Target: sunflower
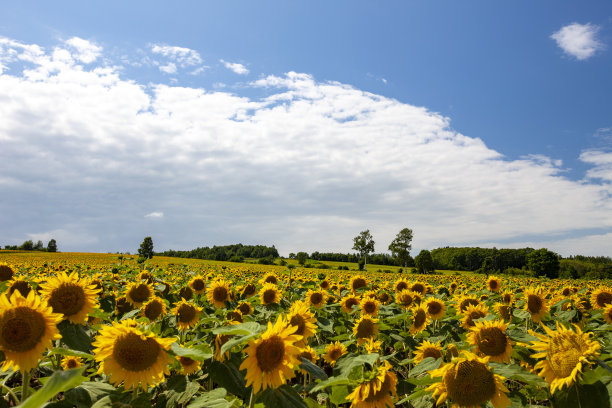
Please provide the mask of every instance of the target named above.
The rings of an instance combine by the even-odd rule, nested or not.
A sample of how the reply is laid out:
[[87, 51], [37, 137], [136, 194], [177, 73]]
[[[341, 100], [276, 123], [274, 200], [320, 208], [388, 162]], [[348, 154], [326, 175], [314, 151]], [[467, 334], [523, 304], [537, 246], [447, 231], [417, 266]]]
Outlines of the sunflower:
[[501, 279], [498, 279], [500, 278], [494, 276], [490, 276], [487, 281], [487, 288], [492, 292], [499, 292], [501, 288]]
[[268, 283], [264, 283], [260, 291], [260, 301], [262, 305], [266, 305], [278, 303], [280, 302], [281, 296], [280, 292], [276, 284], [267, 282]]
[[180, 356], [178, 356], [177, 359], [180, 363], [181, 369], [182, 374], [186, 375], [190, 375], [200, 370], [201, 366], [200, 362], [199, 362], [188, 357]]
[[550, 386], [551, 393], [571, 385], [577, 381], [584, 365], [589, 365], [589, 358], [599, 356], [600, 344], [596, 341], [590, 339], [591, 333], [583, 333], [579, 327], [574, 324], [575, 330], [566, 328], [556, 322], [557, 331], [553, 331], [544, 325], [542, 325], [547, 335], [543, 335], [530, 330], [530, 334], [537, 337], [540, 341], [532, 341], [530, 347], [539, 352], [531, 355], [535, 359], [546, 358], [536, 363], [534, 369], [539, 371], [538, 375], [544, 378]]
[[608, 324], [612, 324], [612, 304], [610, 305], [609, 305], [604, 309], [603, 316], [605, 320]]
[[352, 292], [356, 292], [359, 289], [364, 288], [367, 286], [367, 282], [366, 278], [362, 275], [357, 275], [350, 280], [349, 286]]
[[462, 322], [461, 326], [467, 330], [468, 330], [475, 325], [474, 320], [480, 319], [486, 317], [488, 313], [487, 307], [481, 304], [475, 306], [469, 305], [463, 314]]
[[342, 310], [346, 313], [349, 314], [353, 311], [353, 307], [360, 304], [360, 302], [359, 298], [354, 295], [350, 294], [341, 299], [341, 302], [340, 302]]
[[297, 327], [295, 334], [303, 337], [299, 344], [306, 344], [307, 340], [316, 333], [316, 319], [309, 306], [306, 302], [297, 300], [292, 306], [289, 311], [287, 318], [288, 324]]
[[451, 343], [446, 347], [445, 361], [450, 362], [454, 358], [458, 357], [459, 355], [459, 351], [455, 345], [456, 344]]
[[252, 314], [254, 310], [252, 306], [249, 302], [243, 301], [245, 302], [240, 302], [237, 307], [237, 309], [241, 312], [243, 316]]
[[378, 336], [378, 319], [373, 318], [367, 315], [362, 315], [359, 319], [355, 324], [353, 328], [353, 334], [357, 339], [357, 344], [362, 344], [366, 342], [368, 338], [372, 338]]
[[256, 292], [257, 291], [256, 287], [253, 283], [249, 283], [242, 287], [240, 291], [243, 298], [247, 298], [253, 296]]
[[9, 297], [16, 290], [20, 292], [23, 297], [27, 297], [27, 296], [31, 289], [31, 287], [27, 281], [13, 277], [14, 278], [10, 280], [8, 284], [8, 291]]
[[383, 341], [378, 341], [373, 338], [368, 338], [365, 343], [364, 345], [366, 350], [369, 354], [372, 353], [377, 353], [381, 350], [382, 342]]
[[278, 284], [278, 280], [277, 276], [273, 273], [268, 273], [260, 280], [260, 284], [270, 283], [276, 285]]
[[362, 382], [345, 398], [351, 402], [351, 408], [385, 408], [394, 406], [392, 395], [397, 397], [396, 389], [397, 385], [397, 377], [391, 370], [392, 367], [388, 361], [384, 361], [381, 366], [375, 367], [369, 375], [372, 379], [366, 379]]
[[179, 297], [186, 300], [190, 300], [192, 299], [194, 294], [193, 289], [190, 288], [192, 287], [186, 286], [180, 289], [178, 295], [179, 293]]
[[504, 378], [492, 372], [487, 365], [489, 358], [480, 358], [469, 352], [463, 350], [463, 356], [455, 359], [438, 369], [430, 371], [430, 377], [435, 378], [440, 378], [440, 381], [429, 386], [426, 390], [433, 391], [432, 397], [440, 396], [435, 403], [439, 405], [447, 399], [455, 406], [466, 407], [473, 407], [480, 406], [490, 400], [495, 408], [504, 408], [512, 405], [506, 394], [508, 391], [503, 384]]
[[59, 331], [56, 326], [62, 319], [62, 315], [54, 313], [50, 307], [36, 295], [34, 291], [30, 292], [27, 297], [23, 297], [19, 291], [15, 291], [9, 298], [5, 292], [0, 297], [0, 348], [4, 353], [5, 359], [2, 365], [2, 372], [12, 367], [16, 371], [27, 372], [36, 366], [40, 358], [45, 350], [52, 347], [52, 341], [61, 338]]
[[198, 321], [200, 313], [202, 309], [190, 302], [183, 299], [176, 304], [175, 308], [170, 311], [177, 316], [177, 327], [182, 330], [186, 330], [190, 328], [195, 326]]
[[128, 301], [133, 307], [138, 308], [148, 301], [152, 297], [154, 296], [154, 289], [150, 284], [142, 282], [134, 282], [129, 284], [126, 290], [125, 296]]
[[404, 309], [407, 309], [411, 307], [413, 303], [415, 298], [415, 293], [408, 289], [405, 289], [400, 292], [396, 293], [395, 299], [395, 303], [399, 305]]
[[483, 303], [478, 298], [468, 295], [459, 295], [461, 296], [457, 297], [456, 302], [458, 308], [461, 313], [465, 312], [466, 308], [469, 306], [475, 306], [480, 305]]
[[228, 335], [217, 334], [214, 341], [215, 347], [214, 354], [213, 356], [215, 360], [222, 362], [227, 359], [229, 358], [229, 351], [227, 351], [223, 354], [221, 354], [221, 350], [224, 344], [228, 342], [231, 337], [232, 336]]
[[530, 288], [524, 290], [525, 304], [524, 309], [530, 313], [533, 320], [540, 323], [542, 317], [544, 317], [548, 311], [547, 302], [540, 288], [534, 289]]
[[446, 307], [445, 302], [439, 299], [431, 298], [425, 302], [425, 307], [429, 316], [432, 320], [438, 320], [445, 316], [446, 311]]
[[2, 262], [0, 262], [0, 282], [7, 281], [12, 279], [14, 274], [14, 271], [12, 267], [6, 263]]
[[138, 274], [137, 279], [140, 281], [144, 280], [148, 283], [153, 283], [154, 279], [150, 272], [147, 270], [145, 270]]
[[153, 321], [167, 313], [166, 303], [160, 298], [158, 296], [154, 296], [145, 303], [142, 308], [141, 314], [146, 317], [151, 321]]
[[210, 286], [207, 291], [206, 295], [209, 302], [213, 304], [217, 308], [221, 308], [225, 307], [225, 302], [228, 302], [230, 299], [230, 294], [229, 283], [222, 279], [217, 280], [212, 282]]
[[508, 291], [504, 291], [501, 295], [501, 296], [503, 303], [510, 304], [514, 303], [513, 302], [513, 293]]
[[423, 283], [424, 282], [417, 281], [410, 286], [410, 290], [411, 290], [422, 295], [426, 295], [424, 294], [427, 293], [427, 284]]
[[310, 288], [306, 294], [306, 299], [308, 303], [312, 306], [316, 308], [320, 308], [324, 305], [326, 304], [327, 293], [323, 290], [312, 290]]
[[79, 279], [75, 271], [69, 275], [63, 272], [56, 277], [49, 277], [46, 283], [41, 290], [41, 296], [52, 308], [54, 312], [62, 314], [64, 318], [75, 324], [85, 324], [87, 320], [87, 315], [93, 312], [98, 305], [97, 296], [98, 290], [92, 285], [88, 279]]
[[361, 312], [364, 314], [371, 315], [369, 316], [376, 317], [378, 314], [380, 306], [380, 302], [375, 298], [369, 298], [364, 297], [360, 304]]
[[148, 334], [142, 331], [134, 319], [127, 319], [120, 322], [112, 322], [112, 326], [105, 326], [101, 328], [93, 343], [95, 360], [101, 363], [98, 372], [109, 376], [109, 380], [114, 386], [123, 382], [125, 389], [131, 389], [136, 387], [141, 383], [144, 389], [149, 385], [154, 385], [164, 380], [164, 376], [169, 374], [168, 366], [172, 361], [166, 352], [175, 340], [170, 338], [160, 338], [152, 334]]
[[591, 305], [596, 309], [604, 309], [607, 305], [612, 304], [612, 289], [608, 287], [604, 287], [596, 290], [591, 294], [590, 300]]
[[328, 344], [325, 348], [325, 353], [323, 356], [324, 361], [331, 365], [333, 367], [338, 359], [347, 353], [347, 348], [343, 344], [338, 341]]
[[122, 296], [116, 299], [116, 309], [117, 315], [119, 315], [120, 316], [133, 310], [134, 308], [126, 298], [125, 296]]
[[416, 306], [412, 308], [413, 321], [409, 330], [410, 334], [414, 334], [418, 333], [422, 331], [426, 328], [430, 321], [430, 319], [425, 308], [422, 306]]
[[467, 335], [467, 340], [474, 348], [475, 353], [481, 355], [489, 356], [492, 361], [503, 363], [509, 363], [512, 350], [512, 342], [506, 334], [508, 323], [498, 320], [495, 321], [477, 321]]
[[[303, 358], [313, 363], [313, 364], [316, 363], [317, 357], [316, 351], [309, 346], [305, 346], [307, 347], [302, 348], [300, 353], [298, 357], [298, 359], [301, 364], [301, 359]], [[308, 372], [307, 371], [300, 369], [301, 374], [305, 374]]]
[[81, 358], [74, 356], [66, 356], [62, 358], [61, 362], [61, 366], [63, 370], [67, 370], [81, 367], [83, 364]]
[[507, 322], [511, 322], [512, 320], [512, 307], [507, 304], [499, 303], [495, 303], [493, 307], [496, 312], [503, 320]]
[[275, 324], [268, 322], [268, 329], [256, 340], [250, 340], [245, 350], [248, 356], [242, 363], [239, 368], [247, 371], [245, 378], [247, 382], [246, 387], [252, 385], [255, 394], [268, 388], [277, 388], [281, 386], [288, 380], [295, 376], [294, 369], [301, 364], [298, 358], [301, 350], [293, 344], [301, 340], [301, 336], [294, 334], [297, 328], [287, 324], [283, 317], [279, 316]]
[[431, 357], [435, 359], [442, 358], [442, 348], [439, 342], [433, 343], [425, 339], [420, 346], [416, 347], [414, 361], [417, 364], [427, 357]]
[[190, 280], [188, 284], [195, 294], [199, 294], [203, 293], [206, 289], [206, 284], [204, 278], [201, 276], [197, 276]]
[[390, 294], [386, 292], [383, 292], [379, 294], [377, 298], [383, 305], [388, 305], [393, 299], [393, 298]]
[[393, 287], [395, 292], [400, 292], [404, 290], [409, 288], [409, 282], [402, 278], [399, 278], [395, 283]]

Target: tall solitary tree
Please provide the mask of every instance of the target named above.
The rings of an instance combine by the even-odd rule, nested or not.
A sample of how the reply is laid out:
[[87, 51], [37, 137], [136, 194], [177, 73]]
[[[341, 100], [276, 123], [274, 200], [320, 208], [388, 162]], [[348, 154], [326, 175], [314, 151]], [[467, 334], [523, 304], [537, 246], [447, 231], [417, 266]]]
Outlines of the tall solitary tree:
[[57, 252], [57, 243], [55, 239], [51, 239], [48, 243], [47, 247], [47, 251], [50, 252]]
[[411, 243], [413, 236], [412, 230], [408, 228], [404, 228], [397, 234], [395, 239], [391, 243], [388, 248], [391, 252], [393, 257], [397, 258], [400, 262], [400, 264], [407, 268], [410, 257]]
[[367, 270], [367, 255], [374, 252], [374, 247], [375, 243], [371, 234], [369, 230], [366, 230], [359, 233], [360, 234], [353, 239], [354, 244], [352, 249], [358, 251], [360, 255], [364, 260], [364, 270]]
[[151, 259], [152, 258], [154, 254], [153, 249], [153, 242], [151, 237], [149, 236], [150, 237], [145, 237], [143, 241], [138, 250], [138, 254], [142, 257], [147, 259]]
[[433, 259], [429, 250], [421, 250], [419, 254], [415, 258], [415, 265], [417, 269], [418, 273], [423, 274], [433, 273], [435, 271]]

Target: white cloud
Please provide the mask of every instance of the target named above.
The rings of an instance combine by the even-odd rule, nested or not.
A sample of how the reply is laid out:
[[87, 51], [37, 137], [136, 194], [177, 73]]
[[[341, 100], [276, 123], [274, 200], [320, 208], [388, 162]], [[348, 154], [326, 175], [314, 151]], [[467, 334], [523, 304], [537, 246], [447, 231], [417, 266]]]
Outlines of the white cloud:
[[[580, 156], [580, 160], [586, 163], [594, 165], [594, 167], [588, 170], [586, 175], [590, 178], [603, 180], [608, 182], [612, 182], [612, 152], [597, 150], [590, 150], [583, 152]], [[612, 185], [610, 188], [612, 194]]]
[[178, 71], [177, 70], [176, 64], [172, 63], [168, 63], [168, 64], [163, 66], [159, 66], [160, 71], [161, 71], [168, 74], [174, 74]]
[[593, 56], [597, 51], [602, 49], [603, 45], [596, 37], [600, 27], [589, 23], [585, 24], [573, 23], [563, 27], [559, 30], [551, 35], [551, 38], [555, 40], [557, 44], [565, 53], [574, 57], [579, 60], [584, 60]]
[[145, 218], [162, 218], [164, 217], [164, 213], [162, 212], [155, 211], [145, 215]]
[[65, 42], [66, 44], [77, 52], [74, 56], [75, 58], [84, 63], [89, 64], [93, 62], [100, 56], [103, 48], [96, 45], [89, 41], [82, 39], [78, 37], [73, 37]]
[[226, 68], [232, 71], [237, 74], [242, 75], [247, 75], [250, 71], [243, 65], [239, 63], [234, 63], [222, 60], [219, 61], [224, 64], [225, 68]]
[[[126, 250], [137, 246], [144, 236], [153, 236], [157, 249], [236, 243], [275, 244], [282, 254], [297, 250], [350, 251], [352, 236], [369, 227], [375, 238], [377, 251], [384, 251], [399, 229], [410, 226], [415, 232], [414, 248], [499, 241], [519, 246], [528, 241], [524, 237], [539, 234], [561, 240], [590, 228], [612, 229], [612, 204], [607, 176], [578, 182], [565, 179], [562, 163], [544, 156], [528, 156], [519, 160], [508, 160], [481, 141], [451, 130], [449, 117], [336, 82], [319, 82], [309, 75], [295, 72], [262, 78], [250, 84], [267, 97], [251, 98], [217, 88], [213, 92], [187, 86], [145, 85], [119, 75], [115, 68], [103, 66], [80, 66], [62, 47], [46, 51], [35, 46], [4, 42], [2, 51], [7, 70], [0, 75], [0, 88], [6, 96], [0, 106], [0, 183], [5, 199], [0, 200], [0, 224], [6, 237], [22, 237], [26, 232], [67, 230], [92, 238], [62, 246], [63, 250]], [[604, 152], [585, 152], [580, 158], [601, 171], [610, 161]], [[150, 223], [152, 204], [172, 214], [172, 223]], [[603, 249], [606, 232], [587, 239]], [[19, 72], [17, 60], [29, 62]]]
[[179, 64], [183, 67], [197, 65], [202, 63], [202, 59], [197, 51], [187, 48], [175, 46], [171, 46], [155, 44], [151, 46], [152, 52], [163, 56]]

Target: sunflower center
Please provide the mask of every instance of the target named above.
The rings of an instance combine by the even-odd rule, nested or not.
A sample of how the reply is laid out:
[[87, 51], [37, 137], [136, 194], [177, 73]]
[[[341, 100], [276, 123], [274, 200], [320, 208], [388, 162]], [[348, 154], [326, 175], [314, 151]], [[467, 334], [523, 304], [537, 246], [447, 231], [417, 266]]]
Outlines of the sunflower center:
[[580, 361], [580, 357], [582, 357], [584, 351], [587, 347], [583, 340], [578, 336], [569, 334], [571, 335], [555, 335], [551, 340], [547, 356], [548, 361], [551, 368], [557, 378], [562, 378], [569, 377], [572, 373], [573, 370]]
[[268, 372], [273, 370], [282, 363], [285, 352], [285, 345], [281, 337], [274, 335], [269, 338], [262, 341], [256, 348], [256, 353], [257, 363], [261, 371]]
[[352, 283], [352, 287], [353, 291], [366, 286], [366, 282], [365, 279], [361, 278], [355, 278]]
[[423, 358], [431, 357], [435, 359], [441, 358], [442, 356], [441, 350], [437, 348], [433, 347], [427, 347], [423, 352]]
[[423, 294], [425, 292], [425, 288], [423, 284], [419, 283], [415, 283], [412, 287], [411, 289], [416, 292]]
[[151, 294], [148, 285], [144, 284], [139, 284], [131, 289], [129, 292], [129, 295], [134, 302], [137, 303], [141, 303], [145, 302], [149, 298]]
[[153, 366], [157, 360], [161, 350], [160, 346], [155, 339], [151, 338], [143, 340], [141, 336], [135, 333], [129, 333], [124, 336], [117, 339], [113, 349], [113, 357], [123, 369], [135, 372], [146, 370]]
[[386, 304], [390, 299], [390, 297], [388, 293], [382, 293], [379, 297], [379, 299], [381, 302]]
[[477, 361], [461, 361], [455, 368], [448, 371], [444, 377], [444, 383], [446, 384], [448, 395], [453, 402], [461, 406], [478, 406], [491, 399], [496, 394], [496, 386], [493, 373], [483, 364]]
[[477, 311], [472, 311], [469, 315], [469, 316], [466, 322], [468, 326], [473, 326], [476, 324], [472, 321], [482, 318], [486, 317], [486, 313], [476, 310]]
[[599, 307], [603, 307], [607, 304], [612, 303], [612, 293], [606, 292], [600, 292], [596, 297], [596, 302]]
[[477, 337], [478, 346], [480, 351], [489, 356], [497, 356], [503, 354], [506, 349], [508, 340], [504, 332], [496, 327], [489, 327], [480, 330]]
[[460, 303], [460, 311], [463, 312], [467, 309], [468, 306], [475, 306], [479, 304], [479, 301], [475, 299], [471, 298], [467, 298]]
[[499, 312], [501, 316], [504, 320], [509, 321], [511, 320], [510, 307], [505, 305], [501, 305], [498, 309]]
[[31, 289], [29, 285], [26, 281], [21, 280], [17, 280], [10, 286], [9, 291], [9, 295], [13, 295], [11, 294], [16, 290], [17, 290], [21, 293], [23, 297], [27, 297], [27, 296]]
[[529, 310], [530, 313], [535, 314], [539, 313], [541, 310], [543, 305], [543, 301], [542, 300], [538, 295], [530, 294], [529, 296], [528, 294], [527, 306]]
[[192, 299], [193, 295], [193, 290], [189, 287], [187, 286], [180, 289], [179, 294], [180, 297], [186, 300], [188, 300]]
[[249, 314], [250, 310], [250, 309], [249, 305], [245, 303], [241, 303], [238, 307], [238, 308], [243, 315]]
[[369, 394], [365, 399], [365, 402], [371, 402], [373, 403], [384, 399], [388, 396], [391, 391], [392, 385], [391, 376], [387, 373], [385, 373], [385, 378], [378, 391], [374, 391], [376, 387], [372, 387]]
[[297, 330], [296, 330], [295, 334], [299, 335], [303, 335], [305, 330], [306, 325], [304, 319], [300, 314], [296, 314], [291, 317], [290, 321], [290, 325], [295, 326], [297, 326]]
[[402, 281], [402, 282], [397, 283], [395, 289], [397, 290], [395, 291], [400, 291], [404, 290], [408, 288], [408, 284], [407, 283]]
[[23, 352], [32, 350], [39, 342], [44, 335], [46, 330], [46, 322], [43, 316], [38, 312], [27, 307], [19, 307], [6, 311], [0, 319], [0, 344], [2, 349], [15, 352]]
[[53, 310], [53, 312], [62, 314], [66, 316], [71, 316], [80, 312], [83, 308], [85, 304], [85, 294], [83, 288], [77, 284], [67, 283], [59, 286], [57, 289], [53, 290], [48, 301]]
[[364, 308], [363, 309], [366, 314], [372, 314], [376, 312], [376, 303], [372, 301], [369, 301], [364, 304]]
[[504, 303], [511, 303], [512, 301], [512, 295], [508, 293], [506, 293], [505, 295], [504, 293], [503, 299]]
[[322, 294], [318, 292], [313, 292], [310, 297], [310, 301], [313, 305], [317, 305], [323, 302], [323, 296]]
[[7, 265], [0, 265], [0, 281], [5, 281], [9, 280], [13, 277], [13, 273], [14, 273], [11, 267]]
[[409, 294], [405, 294], [401, 295], [400, 301], [402, 305], [408, 306], [412, 303], [413, 299]]
[[368, 319], [363, 319], [359, 324], [357, 328], [357, 338], [365, 338], [372, 337], [374, 334], [374, 323], [372, 320]]
[[430, 315], [434, 315], [439, 314], [442, 308], [442, 305], [438, 302], [437, 302], [434, 301], [427, 304], [428, 312]]
[[73, 358], [71, 358], [66, 361], [66, 367], [69, 369], [77, 368], [79, 366], [77, 360]]
[[425, 322], [427, 317], [425, 312], [421, 309], [418, 309], [418, 310], [414, 317], [414, 326], [418, 328], [422, 326]]
[[338, 360], [341, 356], [342, 354], [342, 350], [339, 348], [334, 348], [329, 352], [328, 356], [330, 360], [334, 361]]
[[348, 309], [352, 309], [354, 306], [359, 304], [359, 301], [355, 298], [348, 298], [345, 304]]
[[498, 282], [494, 280], [490, 281], [489, 282], [489, 288], [494, 291], [495, 290], [499, 287]]
[[161, 314], [163, 309], [162, 304], [158, 301], [152, 301], [145, 306], [144, 315], [150, 320], [154, 320], [158, 318]]
[[264, 291], [263, 295], [263, 299], [265, 304], [273, 303], [275, 301], [276, 295], [276, 290], [272, 289], [267, 289], [269, 290]]
[[189, 357], [179, 356], [178, 359], [180, 363], [183, 367], [188, 367], [197, 362]]
[[255, 285], [251, 284], [249, 284], [244, 288], [243, 292], [243, 296], [248, 297], [255, 293], [256, 289]]
[[192, 282], [192, 286], [195, 291], [201, 291], [205, 289], [205, 284], [203, 280], [201, 279], [196, 279]]
[[183, 323], [187, 323], [192, 321], [195, 318], [196, 314], [196, 310], [192, 305], [182, 303], [177, 312], [179, 322]]
[[264, 281], [265, 283], [269, 283], [276, 284], [278, 283], [278, 281], [276, 277], [272, 275], [266, 277]]
[[219, 302], [225, 302], [227, 299], [228, 292], [226, 288], [222, 286], [217, 286], [213, 291], [213, 297], [214, 301]]

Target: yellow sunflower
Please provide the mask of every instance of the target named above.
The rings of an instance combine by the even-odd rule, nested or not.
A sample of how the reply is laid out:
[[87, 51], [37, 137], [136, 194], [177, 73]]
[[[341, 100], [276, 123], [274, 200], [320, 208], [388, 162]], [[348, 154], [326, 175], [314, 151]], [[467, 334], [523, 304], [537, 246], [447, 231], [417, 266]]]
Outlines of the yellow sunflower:
[[260, 280], [260, 284], [271, 283], [275, 285], [279, 284], [278, 283], [278, 279], [277, 276], [273, 273], [268, 273]]
[[203, 293], [206, 289], [206, 284], [204, 278], [201, 276], [197, 276], [190, 280], [188, 284], [195, 294], [199, 294]]
[[423, 342], [417, 348], [416, 346], [414, 361], [417, 364], [427, 357], [431, 357], [435, 359], [442, 358], [442, 347], [439, 342], [433, 343], [427, 340], [423, 340]]
[[200, 370], [201, 366], [201, 363], [188, 357], [180, 356], [178, 356], [177, 359], [179, 361], [181, 368], [181, 373], [185, 375], [189, 375], [194, 373]]
[[325, 348], [325, 353], [323, 356], [324, 361], [331, 365], [333, 367], [338, 359], [347, 353], [347, 348], [343, 344], [338, 341], [328, 344]]
[[243, 301], [245, 302], [240, 302], [237, 307], [238, 310], [240, 310], [241, 314], [244, 316], [252, 314], [254, 310], [252, 306], [249, 302]]
[[390, 304], [393, 299], [393, 298], [390, 294], [386, 292], [383, 292], [379, 294], [377, 298], [381, 303], [381, 304], [386, 305]]
[[513, 294], [512, 292], [504, 291], [501, 295], [501, 296], [503, 303], [508, 304], [510, 304], [509, 305], [513, 303], [513, 298], [514, 300]]
[[256, 340], [250, 340], [245, 350], [247, 357], [240, 366], [240, 370], [246, 370], [246, 387], [252, 386], [255, 394], [268, 388], [277, 388], [281, 386], [288, 380], [295, 376], [295, 368], [301, 364], [298, 358], [301, 350], [293, 344], [301, 340], [301, 336], [294, 334], [297, 328], [288, 324], [283, 317], [279, 316], [275, 324], [268, 322], [268, 329]]
[[[316, 351], [309, 346], [305, 346], [305, 347], [301, 349], [301, 353], [299, 354], [298, 359], [301, 364], [301, 359], [303, 358], [315, 364], [318, 358], [316, 352]], [[299, 369], [302, 374], [306, 374], [308, 372], [304, 370]]]
[[175, 340], [170, 338], [160, 338], [152, 334], [148, 334], [142, 331], [134, 319], [127, 319], [120, 322], [112, 322], [112, 326], [105, 326], [101, 328], [93, 343], [95, 360], [100, 363], [98, 373], [107, 375], [111, 384], [118, 385], [123, 381], [125, 389], [131, 389], [137, 387], [141, 384], [145, 390], [148, 385], [154, 385], [164, 380], [164, 376], [169, 374], [169, 364], [173, 361], [166, 352]]
[[506, 334], [508, 323], [498, 320], [494, 321], [477, 321], [474, 326], [470, 328], [470, 332], [467, 335], [467, 340], [474, 348], [475, 353], [481, 355], [489, 356], [492, 361], [503, 363], [504, 362], [509, 363], [512, 350], [512, 344], [510, 339]]
[[409, 282], [402, 278], [399, 278], [395, 283], [393, 287], [395, 292], [400, 292], [409, 288]]
[[392, 396], [397, 397], [396, 389], [397, 385], [397, 376], [391, 371], [392, 367], [388, 361], [384, 361], [381, 366], [375, 367], [370, 375], [372, 379], [366, 379], [357, 386], [346, 398], [351, 404], [351, 408], [383, 408], [394, 407]]
[[612, 289], [608, 287], [604, 287], [596, 290], [591, 294], [590, 303], [596, 309], [604, 309], [608, 305], [612, 304]]
[[487, 307], [482, 304], [474, 306], [471, 305], [466, 308], [463, 314], [462, 322], [461, 326], [467, 330], [468, 330], [475, 325], [474, 320], [480, 319], [486, 317], [488, 313]]
[[605, 320], [607, 323], [612, 325], [612, 304], [606, 307], [603, 312], [603, 316]]
[[376, 298], [364, 297], [360, 304], [361, 312], [364, 314], [371, 315], [369, 316], [375, 317], [379, 314], [380, 303]]
[[346, 313], [349, 314], [353, 311], [353, 307], [359, 305], [360, 301], [358, 297], [354, 295], [350, 294], [341, 299], [341, 302], [340, 302], [342, 310]]
[[533, 320], [537, 322], [541, 322], [541, 318], [545, 316], [548, 310], [547, 302], [543, 294], [541, 289], [537, 288], [530, 288], [524, 290], [525, 305], [524, 309], [530, 313]]
[[487, 281], [487, 288], [492, 292], [499, 292], [501, 289], [501, 279], [497, 277], [493, 276], [490, 276]]
[[375, 338], [378, 334], [378, 324], [379, 320], [371, 317], [367, 315], [362, 315], [359, 319], [355, 324], [353, 328], [353, 335], [357, 338], [357, 343], [361, 345], [366, 342], [370, 338]]
[[412, 308], [412, 312], [413, 320], [409, 330], [410, 334], [414, 334], [418, 333], [422, 331], [426, 328], [430, 321], [430, 319], [425, 308], [422, 306], [416, 306]]
[[21, 279], [20, 279], [13, 277], [14, 278], [10, 280], [8, 284], [8, 291], [9, 297], [16, 290], [20, 292], [23, 297], [27, 297], [31, 289], [31, 287], [28, 282], [28, 281]]
[[134, 282], [129, 284], [126, 290], [125, 296], [127, 300], [133, 307], [138, 308], [148, 301], [154, 294], [154, 290], [151, 284], [146, 283], [142, 282]]
[[303, 337], [299, 344], [306, 344], [309, 338], [315, 335], [316, 331], [316, 319], [309, 306], [306, 302], [297, 300], [292, 306], [289, 311], [287, 318], [288, 324], [297, 327], [295, 334]]
[[417, 281], [410, 286], [410, 290], [423, 296], [427, 293], [428, 289], [428, 288], [427, 284], [419, 281]]
[[381, 350], [382, 342], [382, 341], [375, 340], [374, 338], [368, 338], [364, 344], [365, 348], [368, 353], [368, 354], [373, 353], [377, 353]]
[[493, 307], [495, 311], [503, 320], [507, 322], [511, 322], [512, 320], [512, 309], [510, 305], [501, 303], [495, 303]]
[[265, 305], [279, 303], [281, 299], [281, 295], [279, 290], [276, 285], [277, 284], [267, 282], [263, 284], [263, 285], [260, 291], [260, 301], [262, 305]]
[[446, 306], [443, 300], [433, 298], [429, 298], [425, 303], [425, 308], [427, 311], [427, 313], [432, 320], [438, 320], [444, 317], [446, 310]]
[[160, 298], [158, 296], [154, 296], [145, 303], [142, 308], [141, 314], [146, 317], [151, 321], [153, 321], [167, 313], [166, 303]]
[[192, 299], [194, 294], [193, 289], [190, 288], [192, 287], [186, 286], [185, 286], [181, 288], [178, 293], [179, 297], [186, 300], [190, 300]]
[[364, 275], [358, 275], [353, 277], [350, 281], [349, 286], [352, 292], [356, 292], [358, 290], [367, 286], [367, 281]]
[[224, 344], [228, 342], [231, 337], [232, 336], [228, 335], [217, 334], [214, 341], [215, 347], [213, 356], [215, 360], [222, 362], [225, 360], [229, 358], [229, 351], [227, 351], [223, 354], [221, 354], [221, 350]]
[[530, 347], [539, 352], [531, 355], [535, 359], [546, 358], [536, 363], [535, 370], [539, 371], [538, 375], [544, 378], [550, 386], [551, 393], [571, 385], [579, 380], [579, 376], [582, 371], [583, 365], [589, 365], [589, 358], [599, 356], [600, 344], [596, 341], [590, 339], [591, 333], [583, 333], [579, 327], [575, 325], [575, 330], [563, 326], [556, 322], [557, 330], [553, 331], [544, 325], [542, 325], [547, 335], [543, 335], [530, 330], [530, 334], [537, 337], [540, 341], [532, 341]]
[[63, 370], [67, 370], [81, 367], [83, 364], [82, 359], [78, 357], [74, 356], [66, 356], [62, 358], [61, 362], [61, 366]]
[[465, 312], [468, 306], [475, 306], [480, 305], [483, 303], [478, 298], [473, 296], [467, 295], [464, 294], [457, 297], [456, 300], [457, 307], [461, 313]]
[[52, 341], [61, 338], [59, 331], [56, 326], [62, 319], [62, 315], [54, 313], [51, 308], [32, 291], [24, 298], [19, 291], [15, 291], [9, 298], [6, 293], [0, 295], [0, 350], [4, 351], [5, 359], [2, 365], [2, 372], [10, 368], [17, 371], [27, 372], [36, 366], [45, 350], [52, 347]]
[[404, 309], [406, 309], [410, 308], [413, 304], [415, 300], [415, 293], [408, 289], [405, 289], [400, 292], [396, 293], [395, 299], [395, 303], [402, 307]]
[[42, 288], [41, 293], [42, 298], [50, 305], [54, 313], [61, 313], [64, 318], [75, 324], [85, 324], [87, 320], [87, 315], [93, 312], [98, 305], [97, 297], [98, 289], [91, 285], [89, 279], [84, 278], [79, 279], [75, 271], [69, 275], [62, 272], [56, 277], [49, 277], [47, 281]]
[[480, 358], [469, 352], [463, 351], [463, 357], [456, 358], [440, 368], [430, 372], [431, 378], [440, 378], [440, 381], [428, 386], [427, 391], [433, 391], [432, 397], [437, 398], [436, 404], [439, 405], [448, 399], [454, 406], [467, 407], [477, 407], [490, 401], [495, 408], [506, 408], [512, 404], [506, 394], [508, 390], [503, 384], [504, 378], [492, 372], [487, 365], [489, 357]]
[[306, 294], [306, 300], [312, 307], [319, 308], [323, 307], [326, 303], [327, 295], [326, 291], [322, 290], [312, 290], [310, 288]]
[[242, 297], [244, 298], [248, 298], [254, 295], [257, 291], [256, 287], [253, 283], [249, 283], [242, 287], [240, 291]]
[[13, 278], [14, 272], [13, 268], [11, 266], [4, 262], [0, 262], [0, 282], [11, 280]]
[[225, 307], [225, 302], [230, 301], [230, 294], [229, 283], [222, 279], [219, 279], [212, 282], [209, 287], [206, 295], [209, 302], [213, 304], [217, 308], [221, 308]]
[[189, 301], [182, 300], [176, 304], [175, 308], [170, 311], [177, 317], [177, 327], [181, 330], [186, 330], [196, 325], [198, 321], [200, 313], [203, 310]]

